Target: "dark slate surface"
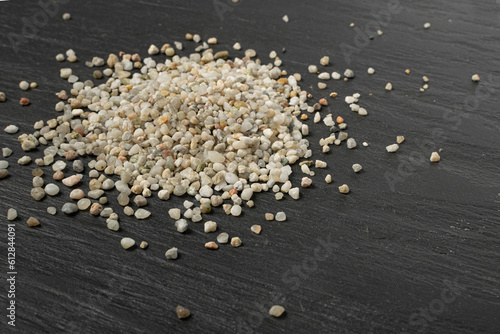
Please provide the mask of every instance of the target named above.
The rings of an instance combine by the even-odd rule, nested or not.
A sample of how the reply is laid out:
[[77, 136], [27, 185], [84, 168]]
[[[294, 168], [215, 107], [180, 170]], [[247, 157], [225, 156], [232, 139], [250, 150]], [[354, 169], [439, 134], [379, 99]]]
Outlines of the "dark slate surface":
[[[29, 197], [32, 164], [25, 168], [15, 163], [22, 154], [16, 136], [0, 132], [0, 146], [13, 148], [9, 178], [0, 181], [2, 278], [7, 274], [7, 237], [5, 213], [10, 206], [16, 208], [17, 308], [16, 328], [6, 326], [7, 284], [3, 278], [0, 297], [3, 312], [0, 332], [39, 333], [252, 333], [385, 333], [389, 332], [466, 333], [499, 333], [500, 320], [499, 257], [499, 170], [500, 115], [498, 110], [500, 85], [499, 60], [500, 4], [492, 0], [405, 1], [384, 20], [383, 35], [355, 45], [357, 30], [348, 27], [351, 21], [361, 30], [374, 27], [375, 15], [389, 7], [386, 1], [241, 1], [235, 5], [228, 1], [60, 1], [54, 15], [45, 23], [35, 0], [0, 2], [0, 91], [7, 93], [8, 101], [0, 105], [0, 128], [15, 122], [26, 133], [35, 121], [55, 117], [56, 92], [70, 86], [59, 78], [59, 68], [68, 65], [84, 80], [92, 73], [83, 61], [121, 51], [146, 53], [148, 45], [183, 40], [185, 32], [200, 33], [203, 38], [218, 36], [217, 50], [229, 49], [238, 40], [244, 48], [254, 48], [265, 62], [270, 51], [277, 50], [287, 71], [303, 73], [303, 87], [319, 98], [334, 90], [341, 96], [331, 101], [328, 110], [347, 119], [350, 135], [372, 145], [349, 151], [342, 145], [323, 157], [319, 152], [318, 139], [327, 136], [328, 128], [311, 123], [310, 141], [316, 157], [328, 161], [329, 169], [318, 171], [313, 188], [302, 191], [302, 201], [274, 201], [271, 193], [255, 196], [256, 207], [233, 220], [219, 209], [209, 218], [219, 222], [220, 230], [242, 238], [245, 245], [237, 250], [225, 245], [215, 252], [204, 250], [203, 243], [214, 238], [203, 233], [201, 224], [191, 224], [191, 232], [180, 236], [165, 216], [167, 209], [180, 205], [184, 199], [151, 200], [152, 218], [142, 222], [121, 216], [122, 232], [107, 231], [104, 220], [86, 214], [49, 216], [45, 210], [52, 204], [60, 209], [70, 191], [37, 203]], [[328, 71], [352, 68], [358, 75], [349, 83], [328, 81], [329, 90], [319, 92], [316, 79], [306, 68], [325, 54], [333, 59]], [[349, 111], [342, 98], [355, 92], [363, 94], [360, 104], [368, 109], [370, 115], [364, 119]], [[124, 251], [118, 243], [123, 236], [150, 242], [147, 250]], [[57, 63], [53, 56], [70, 48], [76, 50], [80, 63]], [[264, 221], [264, 212], [284, 210], [290, 219], [282, 223]], [[282, 319], [271, 319], [266, 312], [275, 302], [284, 305], [288, 311]], [[193, 316], [187, 321], [177, 320], [173, 309], [179, 304], [189, 307]], [[385, 146], [394, 142], [397, 134], [407, 137], [397, 154], [385, 153]], [[16, 86], [21, 79], [40, 83], [37, 89], [23, 92]], [[164, 250], [176, 246], [181, 255], [177, 261], [165, 261]], [[31, 215], [38, 217], [43, 227], [30, 230], [24, 222]], [[431, 152], [442, 148], [442, 162], [432, 165], [427, 162]], [[29, 23], [41, 18], [35, 35], [21, 40], [22, 33], [30, 35]], [[340, 48], [348, 44], [356, 48], [349, 63]], [[338, 193], [337, 187], [346, 182], [353, 190], [347, 197]], [[257, 222], [264, 227], [261, 236], [254, 236], [248, 228]], [[431, 78], [429, 90], [421, 94], [422, 74]], [[355, 176], [350, 167], [354, 162], [364, 165], [364, 172]], [[30, 107], [20, 107], [17, 102], [24, 95], [33, 101]], [[335, 181], [327, 186], [322, 178], [331, 172]], [[480, 85], [469, 80], [475, 72], [482, 77]], [[70, 22], [60, 19], [64, 11], [73, 14]], [[113, 192], [111, 206], [121, 213]], [[369, 77], [365, 70], [372, 65], [377, 73]], [[383, 90], [388, 81], [393, 82], [393, 92]], [[280, 19], [285, 13], [291, 18], [287, 25]], [[432, 22], [431, 30], [423, 30], [424, 22]], [[28, 153], [34, 158], [42, 155], [42, 150]], [[195, 43], [186, 43], [188, 55]], [[15, 52], [11, 39], [19, 43]]]

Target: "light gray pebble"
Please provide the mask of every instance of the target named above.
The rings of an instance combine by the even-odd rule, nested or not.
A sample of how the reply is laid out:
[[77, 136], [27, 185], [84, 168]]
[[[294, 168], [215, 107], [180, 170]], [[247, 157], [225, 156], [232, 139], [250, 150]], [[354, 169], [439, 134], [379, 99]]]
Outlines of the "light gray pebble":
[[74, 160], [72, 166], [74, 171], [78, 173], [80, 173], [84, 171], [84, 166], [82, 161], [80, 160]]
[[188, 229], [188, 224], [186, 220], [184, 219], [180, 219], [175, 222], [175, 226], [178, 232], [183, 233]]
[[58, 212], [57, 211], [56, 207], [51, 207], [53, 206], [47, 208], [47, 212], [52, 215], [54, 215]]
[[166, 251], [165, 255], [167, 259], [172, 260], [173, 260], [177, 259], [178, 255], [178, 249], [174, 247]]
[[221, 243], [222, 244], [228, 243], [229, 239], [229, 237], [228, 233], [222, 232], [224, 233], [220, 233], [217, 237], [217, 242]]
[[9, 165], [8, 161], [2, 160], [0, 160], [0, 169], [6, 169], [10, 166]]
[[73, 203], [68, 203], [70, 202], [66, 203], [65, 203], [62, 208], [61, 211], [66, 214], [72, 214], [78, 211], [79, 210], [77, 205]]
[[7, 212], [7, 218], [10, 222], [11, 221], [17, 218], [17, 210], [13, 209], [14, 208], [9, 208]]

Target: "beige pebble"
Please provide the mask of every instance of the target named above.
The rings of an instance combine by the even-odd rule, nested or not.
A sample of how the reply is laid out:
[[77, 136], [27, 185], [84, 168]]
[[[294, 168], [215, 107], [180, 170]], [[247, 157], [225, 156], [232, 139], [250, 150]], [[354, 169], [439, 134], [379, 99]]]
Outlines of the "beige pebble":
[[176, 308], [176, 312], [178, 319], [184, 319], [189, 317], [190, 316], [190, 312], [189, 309], [183, 307], [179, 305]]
[[95, 216], [99, 215], [102, 212], [103, 208], [99, 203], [93, 203], [90, 209], [90, 213]]
[[266, 213], [265, 215], [265, 219], [268, 221], [270, 221], [274, 220], [274, 214], [270, 213]]
[[39, 226], [40, 224], [39, 220], [38, 219], [33, 217], [29, 217], [27, 221], [27, 225], [30, 227], [32, 227]]
[[219, 248], [219, 246], [214, 242], [213, 241], [205, 243], [205, 248], [209, 249], [213, 249], [215, 250]]
[[345, 194], [349, 193], [349, 190], [350, 192], [348, 185], [346, 184], [342, 184], [344, 185], [339, 186], [339, 188], [338, 188], [340, 193]]
[[439, 162], [440, 160], [440, 156], [438, 152], [432, 152], [430, 159], [431, 162]]
[[274, 317], [278, 317], [282, 316], [285, 311], [284, 307], [283, 307], [279, 305], [274, 305], [270, 308], [269, 313], [270, 315]]
[[80, 189], [75, 189], [71, 191], [70, 195], [69, 195], [71, 199], [78, 200], [82, 199], [85, 195], [85, 193]]
[[231, 246], [236, 247], [234, 248], [239, 247], [242, 245], [242, 242], [240, 238], [238, 237], [234, 237], [232, 238], [231, 239]]
[[252, 226], [251, 227], [251, 231], [256, 234], [260, 234], [262, 229], [260, 225], [254, 225]]

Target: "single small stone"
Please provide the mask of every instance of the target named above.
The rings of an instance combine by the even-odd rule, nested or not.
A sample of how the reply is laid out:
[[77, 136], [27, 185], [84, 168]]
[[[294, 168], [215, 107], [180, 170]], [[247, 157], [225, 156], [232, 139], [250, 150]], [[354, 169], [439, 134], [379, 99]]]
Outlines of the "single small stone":
[[77, 205], [73, 203], [65, 203], [62, 208], [61, 211], [64, 213], [69, 215], [74, 213], [78, 211], [79, 209]]
[[351, 79], [355, 77], [355, 76], [354, 72], [350, 69], [346, 69], [344, 73], [344, 76], [349, 79]]
[[5, 93], [1, 92], [0, 93], [0, 102], [4, 102], [6, 100], [6, 96]]
[[[300, 197], [300, 191], [298, 187], [294, 187], [289, 190], [288, 193], [294, 200], [298, 200]], [[281, 194], [283, 193], [278, 193]]]
[[71, 14], [69, 13], [64, 13], [62, 16], [63, 20], [67, 20], [66, 21], [71, 19]]
[[134, 214], [137, 219], [144, 219], [148, 218], [151, 214], [151, 212], [147, 210], [141, 208], [136, 210], [135, 214]]
[[395, 152], [399, 149], [399, 145], [397, 144], [391, 144], [393, 145], [388, 145], [386, 148], [387, 152], [391, 153]]
[[352, 149], [356, 147], [357, 145], [357, 144], [354, 138], [349, 138], [347, 141], [347, 145], [348, 149]]
[[102, 196], [104, 197], [99, 198], [99, 203], [102, 205], [104, 205], [108, 203], [108, 200], [106, 196]]
[[278, 222], [284, 221], [286, 220], [286, 216], [285, 212], [278, 212], [275, 217], [276, 221], [280, 221]]
[[285, 308], [279, 305], [274, 305], [270, 308], [269, 312], [269, 316], [270, 315], [277, 318], [282, 316], [285, 311]]
[[252, 225], [250, 229], [251, 229], [252, 232], [256, 234], [260, 234], [262, 229], [260, 225]]
[[320, 64], [323, 66], [327, 66], [329, 64], [330, 60], [331, 59], [327, 56], [325, 56], [320, 59]]
[[170, 260], [174, 260], [177, 259], [178, 255], [178, 249], [174, 247], [172, 248], [167, 250], [165, 254], [166, 258]]
[[16, 133], [19, 129], [17, 126], [13, 125], [9, 125], [3, 129], [7, 133], [12, 134]]
[[391, 83], [390, 82], [386, 84], [385, 88], [387, 91], [391, 91], [393, 88]]
[[399, 145], [400, 144], [404, 142], [405, 138], [404, 136], [397, 136], [396, 141]]
[[[78, 209], [82, 211], [83, 211], [87, 209], [91, 206], [91, 203], [90, 199], [86, 198], [81, 198], [77, 203]], [[100, 213], [100, 212], [96, 214], [96, 215]]]
[[265, 218], [267, 221], [271, 221], [274, 220], [274, 214], [270, 213], [265, 213]]
[[204, 232], [207, 233], [215, 232], [217, 229], [217, 223], [213, 221], [206, 221], [204, 225]]
[[[219, 246], [214, 242], [213, 241], [205, 243], [205, 248], [210, 249], [211, 249], [215, 250], [219, 248]], [[227, 244], [227, 239], [226, 242]]]
[[312, 183], [312, 179], [311, 179], [308, 177], [303, 177], [301, 181], [301, 186], [305, 188], [310, 186]]
[[95, 189], [97, 190], [92, 190], [87, 193], [87, 196], [93, 199], [97, 199], [103, 195], [104, 193], [105, 192], [101, 189]]
[[480, 80], [480, 78], [478, 74], [474, 74], [472, 77], [472, 81], [477, 82], [481, 81]]
[[179, 305], [176, 308], [176, 312], [178, 319], [184, 319], [189, 317], [190, 316], [190, 312], [189, 309], [183, 307]]
[[60, 190], [58, 186], [57, 185], [53, 183], [50, 183], [46, 185], [44, 189], [46, 194], [50, 196], [54, 196], [58, 194]]
[[82, 199], [85, 195], [83, 191], [84, 190], [79, 189], [76, 189], [72, 190], [69, 196], [71, 199], [78, 200]]
[[321, 89], [326, 89], [327, 87], [326, 83], [322, 82], [318, 82], [318, 88]]
[[439, 162], [440, 160], [440, 154], [439, 156], [438, 152], [432, 152], [430, 159], [431, 162]]
[[141, 250], [142, 249], [146, 249], [147, 248], [149, 244], [145, 241], [142, 241], [140, 245]]
[[10, 148], [5, 147], [3, 148], [2, 149], [2, 154], [4, 158], [6, 158], [10, 156], [13, 152]]
[[245, 56], [251, 58], [255, 57], [256, 55], [256, 51], [253, 49], [247, 49], [245, 52]]
[[8, 161], [2, 160], [0, 160], [0, 169], [6, 169], [10, 166], [9, 165]]
[[139, 207], [146, 206], [147, 204], [147, 200], [144, 196], [140, 195], [137, 195], [134, 199], [134, 203]]
[[325, 178], [325, 182], [329, 184], [330, 183], [332, 182], [332, 178], [331, 174], [327, 174]]
[[316, 65], [309, 65], [308, 68], [308, 72], [314, 74], [316, 74], [318, 71], [318, 69]]
[[371, 75], [375, 73], [375, 69], [371, 67], [369, 69], [368, 67], [367, 73]]
[[29, 217], [27, 220], [27, 225], [30, 227], [35, 227], [40, 225], [40, 223], [38, 219], [33, 217]]
[[94, 215], [95, 216], [99, 215], [103, 210], [103, 208], [101, 204], [97, 203], [93, 203], [90, 208], [90, 214]]
[[159, 48], [155, 45], [153, 44], [152, 43], [148, 49], [148, 54], [150, 55], [154, 55], [159, 53]]
[[19, 87], [20, 89], [25, 91], [29, 89], [29, 83], [26, 81], [22, 81], [19, 83]]
[[45, 195], [45, 190], [40, 187], [36, 187], [31, 189], [31, 195], [35, 200], [40, 201]]
[[233, 46], [233, 49], [238, 51], [241, 50], [241, 46], [240, 43], [236, 42]]
[[290, 22], [289, 21], [289, 19], [288, 15], [284, 15], [282, 18], [282, 20], [286, 23]]
[[231, 215], [236, 216], [240, 216], [242, 212], [242, 209], [240, 205], [233, 205], [231, 209]]
[[9, 174], [8, 170], [6, 169], [0, 169], [0, 179], [2, 179], [8, 176]]
[[347, 184], [344, 184], [340, 186], [339, 185], [339, 189], [338, 187], [340, 193], [345, 194], [349, 193], [349, 186], [348, 188]]
[[53, 171], [60, 171], [64, 170], [67, 164], [64, 161], [60, 160], [58, 161], [56, 161], [52, 166]]
[[119, 222], [116, 220], [111, 220], [107, 222], [107, 228], [110, 230], [114, 231], [118, 231], [120, 227]]
[[359, 164], [353, 164], [352, 167], [353, 171], [356, 173], [360, 172], [362, 170], [362, 166]]
[[184, 233], [188, 228], [188, 224], [186, 220], [184, 219], [180, 219], [175, 222], [175, 226], [178, 232], [180, 233]]
[[60, 170], [56, 171], [53, 175], [53, 179], [56, 180], [60, 180], [64, 179], [64, 173]]
[[217, 44], [217, 38], [215, 37], [210, 37], [209, 39], [208, 37], [207, 43], [212, 45]]
[[19, 165], [25, 165], [29, 164], [32, 160], [31, 157], [27, 156], [24, 156], [22, 157], [17, 161]]
[[234, 248], [239, 247], [242, 245], [242, 242], [240, 238], [238, 237], [234, 237], [232, 238], [231, 239], [231, 246], [236, 247]]
[[126, 206], [125, 208], [124, 206], [124, 213], [128, 216], [132, 216], [134, 213], [133, 207], [132, 209], [130, 206]]
[[431, 23], [427, 22], [428, 23], [424, 23], [424, 29], [427, 29], [431, 27]]
[[11, 221], [17, 218], [17, 210], [13, 209], [14, 208], [9, 208], [7, 212], [7, 218], [10, 222]]
[[208, 202], [206, 202], [200, 205], [200, 209], [201, 213], [202, 213], [206, 214], [211, 212], [212, 208], [211, 210], [211, 204]]
[[168, 210], [168, 213], [171, 218], [177, 220], [180, 218], [181, 214], [181, 210], [177, 208], [173, 208]]
[[217, 52], [214, 56], [214, 59], [227, 59], [229, 55], [228, 51], [221, 51]]
[[228, 243], [229, 239], [229, 235], [225, 232], [224, 232], [218, 235], [216, 239], [218, 240], [216, 241], [222, 244]]
[[125, 249], [128, 249], [134, 246], [135, 244], [135, 240], [131, 238], [127, 237], [123, 238], [122, 237], [120, 244], [121, 242], [121, 246]]

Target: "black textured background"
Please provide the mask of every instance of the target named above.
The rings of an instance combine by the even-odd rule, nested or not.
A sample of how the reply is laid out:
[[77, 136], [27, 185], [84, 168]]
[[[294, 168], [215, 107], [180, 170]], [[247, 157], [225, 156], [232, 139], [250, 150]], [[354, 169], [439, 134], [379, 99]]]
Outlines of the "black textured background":
[[[103, 218], [95, 218], [84, 212], [70, 218], [59, 212], [54, 218], [46, 213], [46, 206], [61, 207], [70, 191], [61, 186], [62, 194], [36, 203], [30, 196], [32, 163], [29, 167], [18, 166], [16, 160], [23, 155], [16, 136], [0, 131], [0, 146], [13, 148], [9, 178], [0, 180], [1, 248], [0, 272], [4, 278], [7, 271], [7, 238], [5, 213], [9, 207], [17, 208], [17, 327], [6, 326], [7, 283], [1, 279], [1, 333], [125, 333], [384, 333], [388, 332], [467, 333], [498, 333], [500, 328], [499, 229], [500, 188], [499, 173], [500, 76], [499, 63], [500, 4], [494, 0], [401, 1], [402, 12], [391, 14], [382, 36], [376, 36], [352, 55], [349, 65], [341, 50], [341, 42], [355, 46], [356, 30], [348, 26], [353, 21], [360, 30], [375, 21], [373, 14], [387, 9], [389, 1], [272, 1], [242, 0], [236, 5], [229, 0], [185, 1], [60, 1], [55, 15], [14, 49], [10, 41], [23, 35], [23, 27], [41, 15], [37, 1], [0, 1], [0, 91], [7, 93], [8, 101], [0, 104], [0, 129], [14, 122], [22, 132], [31, 132], [34, 121], [56, 117], [54, 93], [70, 86], [59, 77], [59, 68], [68, 66], [83, 79], [91, 78], [91, 71], [83, 61], [121, 51], [145, 55], [149, 45], [183, 40], [186, 55], [194, 49], [194, 42], [184, 42], [186, 31], [220, 39], [215, 50], [229, 50], [232, 56], [242, 56], [230, 48], [237, 40], [244, 48], [254, 48], [264, 62], [271, 50], [277, 50], [288, 73], [302, 72], [302, 87], [312, 92], [316, 100], [336, 90], [340, 97], [330, 101], [329, 111], [346, 119], [349, 134], [358, 140], [358, 149], [333, 146], [330, 153], [322, 156], [317, 140], [328, 135], [328, 128], [309, 119], [314, 157], [328, 161], [328, 169], [317, 171], [313, 187], [302, 191], [302, 200], [276, 202], [270, 192], [255, 195], [256, 206], [235, 220], [218, 209], [208, 218], [219, 222], [219, 230], [242, 238], [244, 246], [237, 249], [224, 245], [217, 251], [207, 251], [202, 245], [216, 236], [203, 234], [202, 224], [190, 223], [190, 232], [180, 236], [165, 212], [172, 207], [179, 207], [184, 199], [174, 198], [164, 203], [156, 198], [147, 207], [154, 213], [146, 222], [127, 218], [115, 201], [116, 193], [107, 195], [113, 208], [120, 213], [122, 232], [108, 231]], [[358, 76], [350, 82], [328, 81], [328, 90], [318, 91], [316, 77], [307, 72], [308, 64], [317, 64], [323, 54], [332, 57], [328, 72], [352, 68]], [[360, 104], [370, 112], [365, 119], [348, 110], [343, 98], [356, 92], [362, 93]], [[150, 242], [147, 250], [124, 251], [118, 241], [125, 236]], [[71, 47], [76, 51], [79, 63], [58, 63], [53, 57]], [[281, 319], [270, 318], [266, 312], [273, 303], [284, 304], [288, 313]], [[286, 211], [288, 222], [265, 222], [264, 212]], [[192, 317], [186, 321], [177, 320], [173, 309], [180, 304], [192, 310]], [[394, 143], [397, 134], [407, 137], [397, 154], [385, 153], [385, 146]], [[23, 93], [17, 86], [20, 80], [37, 81], [40, 87]], [[170, 247], [179, 247], [180, 259], [167, 262], [163, 253]], [[40, 218], [42, 228], [29, 229], [24, 222], [30, 215]], [[429, 153], [442, 148], [440, 164], [428, 164]], [[264, 227], [261, 236], [253, 235], [248, 228], [257, 222]], [[352, 194], [340, 195], [336, 188], [347, 182]], [[429, 89], [421, 94], [422, 74], [430, 78]], [[24, 95], [33, 102], [29, 107], [20, 107], [17, 101]], [[351, 164], [361, 163], [365, 171], [355, 176]], [[327, 186], [322, 178], [332, 172], [334, 182]], [[73, 14], [70, 22], [60, 19], [64, 11]], [[475, 72], [483, 78], [480, 84], [470, 81]], [[389, 80], [395, 86], [391, 93], [383, 89]], [[377, 73], [369, 77], [365, 70], [372, 65]], [[50, 168], [44, 168], [46, 184], [51, 178]], [[43, 155], [40, 149], [28, 153], [34, 158]], [[286, 24], [280, 18], [286, 13], [291, 21]], [[424, 30], [423, 23], [432, 22], [432, 28]], [[386, 177], [396, 180], [391, 188]]]

